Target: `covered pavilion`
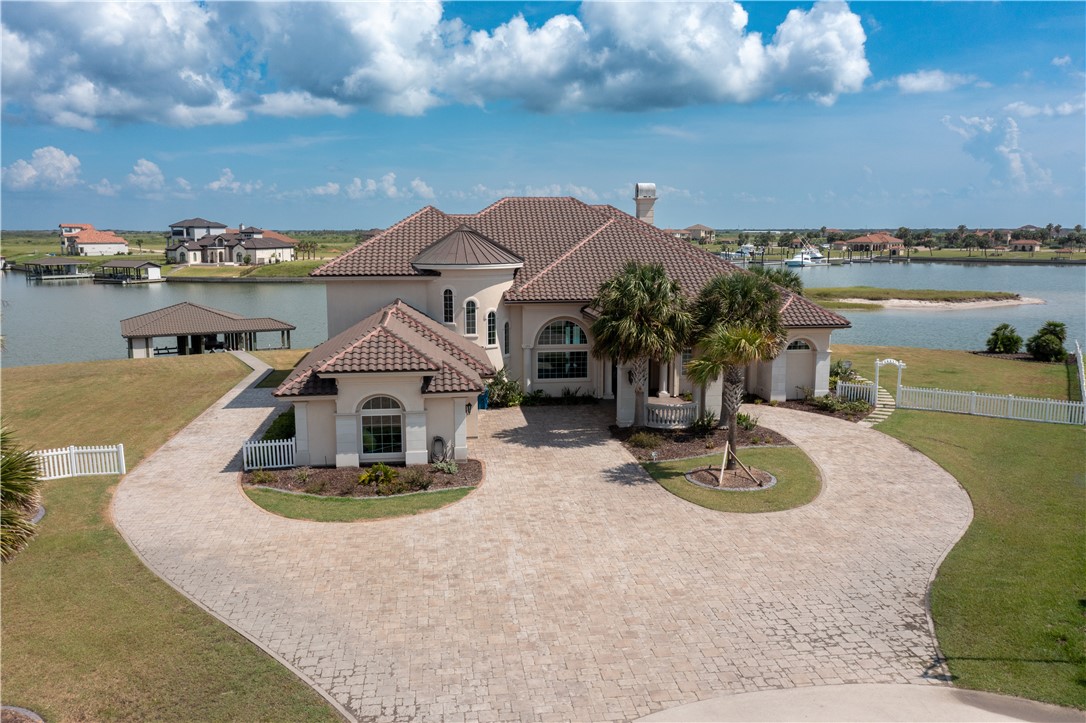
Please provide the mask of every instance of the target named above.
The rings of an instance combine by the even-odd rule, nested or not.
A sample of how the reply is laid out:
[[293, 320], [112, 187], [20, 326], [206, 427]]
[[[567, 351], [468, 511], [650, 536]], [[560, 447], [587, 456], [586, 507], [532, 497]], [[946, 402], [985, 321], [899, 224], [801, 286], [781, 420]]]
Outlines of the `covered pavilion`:
[[99, 272], [95, 276], [96, 281], [106, 283], [120, 283], [124, 284], [139, 283], [147, 283], [164, 281], [161, 275], [161, 265], [145, 259], [113, 259], [101, 265]]
[[[290, 332], [295, 329], [294, 325], [268, 317], [250, 318], [189, 302], [182, 302], [177, 304], [121, 321], [121, 334], [128, 342], [129, 358], [141, 358], [169, 354], [185, 355], [224, 350], [257, 350], [257, 333], [279, 332], [279, 346], [265, 346], [264, 349], [290, 349]], [[163, 337], [175, 339], [177, 345], [158, 347], [154, 345], [154, 339]]]

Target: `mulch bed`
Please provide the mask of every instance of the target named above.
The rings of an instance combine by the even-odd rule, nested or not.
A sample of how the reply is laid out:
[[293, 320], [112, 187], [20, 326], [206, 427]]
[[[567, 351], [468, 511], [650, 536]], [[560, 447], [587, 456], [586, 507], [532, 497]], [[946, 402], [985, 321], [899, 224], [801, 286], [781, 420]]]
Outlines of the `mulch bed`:
[[725, 470], [721, 479], [719, 467], [698, 468], [686, 474], [687, 479], [701, 485], [714, 488], [733, 490], [753, 490], [764, 489], [773, 482], [773, 477], [766, 471], [753, 467], [749, 469], [757, 482], [753, 481], [742, 469]]
[[[652, 451], [656, 451], [657, 461], [695, 457], [721, 452], [728, 437], [727, 428], [718, 428], [709, 436], [694, 435], [689, 430], [671, 430], [651, 429], [636, 427], [622, 428], [612, 425], [610, 429], [611, 435], [618, 440], [640, 461], [652, 460]], [[757, 425], [752, 431], [738, 429], [737, 441], [739, 447], [747, 447], [771, 445], [780, 446], [784, 445], [791, 446], [792, 442], [779, 433]], [[659, 445], [652, 449], [636, 447], [628, 443], [629, 437], [638, 432], [646, 432], [654, 435], [661, 440]]]
[[[349, 467], [330, 468], [318, 467], [302, 467], [290, 469], [246, 472], [242, 476], [242, 483], [251, 486], [255, 485], [254, 476], [261, 475], [259, 485], [292, 492], [302, 492], [332, 497], [378, 497], [373, 485], [359, 485], [359, 477], [367, 468]], [[430, 465], [393, 466], [394, 471], [402, 474], [405, 470], [418, 470], [428, 475], [430, 480], [429, 491], [460, 487], [476, 486], [482, 481], [483, 473], [481, 461], [469, 459], [457, 462], [457, 473], [451, 474], [432, 470]]]
[[869, 415], [874, 411], [874, 407], [869, 407], [867, 411], [862, 413], [851, 413], [843, 411], [839, 411], [835, 412], [822, 409], [802, 400], [787, 400], [789, 401], [778, 402], [777, 406], [785, 408], [814, 413], [854, 422], [860, 421]]

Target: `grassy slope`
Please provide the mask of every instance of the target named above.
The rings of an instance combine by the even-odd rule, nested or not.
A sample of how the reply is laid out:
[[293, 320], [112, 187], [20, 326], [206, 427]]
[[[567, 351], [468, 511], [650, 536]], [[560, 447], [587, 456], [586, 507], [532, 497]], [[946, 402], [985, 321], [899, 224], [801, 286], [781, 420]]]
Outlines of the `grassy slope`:
[[246, 490], [246, 494], [258, 505], [271, 512], [285, 517], [326, 522], [350, 522], [412, 515], [446, 506], [461, 499], [474, 490], [474, 488], [461, 488], [379, 498], [355, 499], [351, 498], [325, 497], [295, 494], [260, 488]]
[[644, 464], [646, 469], [665, 489], [681, 498], [707, 508], [720, 511], [745, 513], [778, 511], [801, 506], [814, 499], [821, 488], [821, 481], [816, 468], [807, 455], [797, 448], [783, 448], [741, 449], [738, 456], [744, 463], [770, 472], [778, 478], [778, 483], [768, 490], [753, 492], [714, 490], [690, 483], [683, 475], [691, 470], [721, 463], [721, 454], [693, 459]]
[[[319, 696], [246, 640], [199, 609], [149, 572], [128, 548], [108, 520], [108, 507], [116, 477], [89, 477], [47, 482], [44, 491], [47, 514], [31, 546], [3, 568], [3, 703], [32, 708], [50, 720], [336, 720], [335, 714]], [[130, 467], [159, 446], [245, 375], [248, 369], [230, 355], [201, 356], [24, 367], [3, 370], [4, 420], [15, 428], [23, 445], [34, 448], [124, 441]]]

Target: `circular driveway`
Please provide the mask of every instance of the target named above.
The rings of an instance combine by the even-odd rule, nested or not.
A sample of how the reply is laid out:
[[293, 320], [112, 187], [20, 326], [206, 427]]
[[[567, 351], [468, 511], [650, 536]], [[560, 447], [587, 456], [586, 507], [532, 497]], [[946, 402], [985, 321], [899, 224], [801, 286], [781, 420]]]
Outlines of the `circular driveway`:
[[380, 720], [628, 720], [687, 703], [731, 693], [845, 683], [938, 683], [941, 673], [924, 601], [936, 565], [972, 519], [970, 502], [954, 479], [930, 460], [879, 432], [825, 417], [765, 406], [749, 410], [804, 449], [823, 471], [824, 492], [811, 504], [798, 510], [761, 515], [719, 514], [677, 499], [655, 484], [608, 433], [610, 407], [550, 407], [483, 411], [472, 453], [486, 462], [485, 484], [458, 504], [416, 517], [350, 524], [279, 519], [253, 506], [237, 488], [239, 446], [277, 411], [269, 390], [238, 387], [123, 479], [112, 504], [116, 525], [153, 571], [279, 658], [358, 718]]

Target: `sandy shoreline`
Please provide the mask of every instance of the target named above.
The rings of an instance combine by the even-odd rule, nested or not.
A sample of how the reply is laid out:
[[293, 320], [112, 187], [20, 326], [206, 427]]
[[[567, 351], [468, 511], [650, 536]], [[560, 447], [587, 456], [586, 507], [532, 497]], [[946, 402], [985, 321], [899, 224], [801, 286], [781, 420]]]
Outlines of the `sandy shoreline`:
[[1031, 304], [1042, 304], [1046, 303], [1043, 299], [1024, 297], [1018, 299], [1000, 300], [954, 301], [934, 301], [899, 299], [876, 300], [849, 298], [837, 299], [842, 302], [857, 303], [875, 305], [884, 308], [901, 309], [946, 310], [979, 309], [1004, 307]]

